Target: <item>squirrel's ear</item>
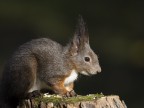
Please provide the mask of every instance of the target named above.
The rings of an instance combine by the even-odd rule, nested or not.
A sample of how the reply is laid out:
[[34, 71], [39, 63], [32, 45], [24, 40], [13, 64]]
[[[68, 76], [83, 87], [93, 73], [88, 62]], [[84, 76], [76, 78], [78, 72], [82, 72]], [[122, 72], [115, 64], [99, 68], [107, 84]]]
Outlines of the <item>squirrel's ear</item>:
[[79, 36], [80, 42], [81, 45], [87, 43], [89, 44], [89, 37], [88, 30], [84, 21], [81, 15], [79, 15], [78, 22], [77, 26], [76, 27], [75, 34], [78, 38]]
[[82, 17], [82, 16], [79, 15], [78, 22], [77, 27], [76, 25], [76, 30], [75, 31], [73, 40], [71, 41], [70, 48], [70, 54], [73, 55], [77, 55], [78, 51], [80, 51], [82, 48], [83, 50], [83, 48], [86, 43], [89, 44], [89, 36], [87, 26], [86, 28], [85, 23]]

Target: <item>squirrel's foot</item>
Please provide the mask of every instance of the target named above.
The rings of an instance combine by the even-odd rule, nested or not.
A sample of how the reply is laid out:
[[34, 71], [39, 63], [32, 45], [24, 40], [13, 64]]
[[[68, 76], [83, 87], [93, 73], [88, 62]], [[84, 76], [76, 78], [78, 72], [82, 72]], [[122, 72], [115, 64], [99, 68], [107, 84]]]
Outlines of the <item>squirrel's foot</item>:
[[72, 91], [67, 92], [65, 96], [68, 97], [72, 97], [77, 96], [77, 95], [74, 90], [70, 90]]
[[28, 93], [26, 97], [28, 99], [32, 99], [38, 97], [42, 96], [41, 95], [40, 91], [39, 90], [35, 90], [35, 91]]

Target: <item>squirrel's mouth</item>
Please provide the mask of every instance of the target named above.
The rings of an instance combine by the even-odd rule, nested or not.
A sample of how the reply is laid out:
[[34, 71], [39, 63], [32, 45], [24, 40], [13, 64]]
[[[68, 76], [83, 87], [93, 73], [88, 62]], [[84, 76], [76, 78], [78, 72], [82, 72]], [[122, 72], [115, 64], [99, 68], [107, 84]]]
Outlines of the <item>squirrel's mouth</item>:
[[101, 72], [101, 68], [97, 69], [99, 70], [93, 71], [81, 71], [80, 74], [88, 76], [96, 75], [96, 74]]
[[84, 71], [81, 71], [83, 72], [79, 72], [83, 75], [89, 76], [97, 74], [97, 72], [92, 72], [92, 73]]

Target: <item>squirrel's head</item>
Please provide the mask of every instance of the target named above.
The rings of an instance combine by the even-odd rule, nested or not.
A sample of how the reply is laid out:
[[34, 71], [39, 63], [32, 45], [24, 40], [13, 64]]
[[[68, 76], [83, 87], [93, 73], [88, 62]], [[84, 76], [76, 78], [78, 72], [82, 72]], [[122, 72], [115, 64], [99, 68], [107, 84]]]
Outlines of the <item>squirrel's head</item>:
[[81, 16], [79, 16], [77, 28], [76, 26], [76, 32], [75, 30], [74, 36], [70, 44], [69, 50], [71, 62], [72, 62], [76, 70], [77, 71], [81, 73], [81, 74], [88, 75], [92, 75], [98, 73], [96, 72], [101, 72], [101, 68], [99, 64], [98, 58], [97, 56], [90, 47], [89, 41], [89, 37], [88, 30], [85, 25], [85, 23]]

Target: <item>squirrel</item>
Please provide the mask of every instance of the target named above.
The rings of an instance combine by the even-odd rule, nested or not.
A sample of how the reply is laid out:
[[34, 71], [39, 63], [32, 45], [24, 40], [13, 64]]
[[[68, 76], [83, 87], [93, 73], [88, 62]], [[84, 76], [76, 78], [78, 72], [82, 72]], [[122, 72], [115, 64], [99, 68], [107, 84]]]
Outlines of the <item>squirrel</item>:
[[44, 38], [34, 39], [20, 46], [13, 54], [11, 58], [10, 58], [5, 66], [2, 76], [1, 84], [0, 95], [1, 100], [0, 105], [1, 108], [16, 108], [20, 99], [21, 101], [27, 94], [37, 90], [47, 89], [52, 91], [56, 94], [65, 95], [75, 95], [75, 92], [73, 91], [74, 85], [74, 81], [78, 78], [78, 74], [82, 74], [88, 76], [96, 74], [99, 72], [101, 72], [101, 68], [99, 64], [98, 58], [97, 56], [91, 48], [89, 42], [89, 37], [88, 30], [84, 21], [82, 17], [80, 16], [79, 15], [78, 22], [75, 32], [74, 31], [74, 36], [70, 42], [65, 46], [63, 46], [60, 44], [50, 39], [46, 38]]

